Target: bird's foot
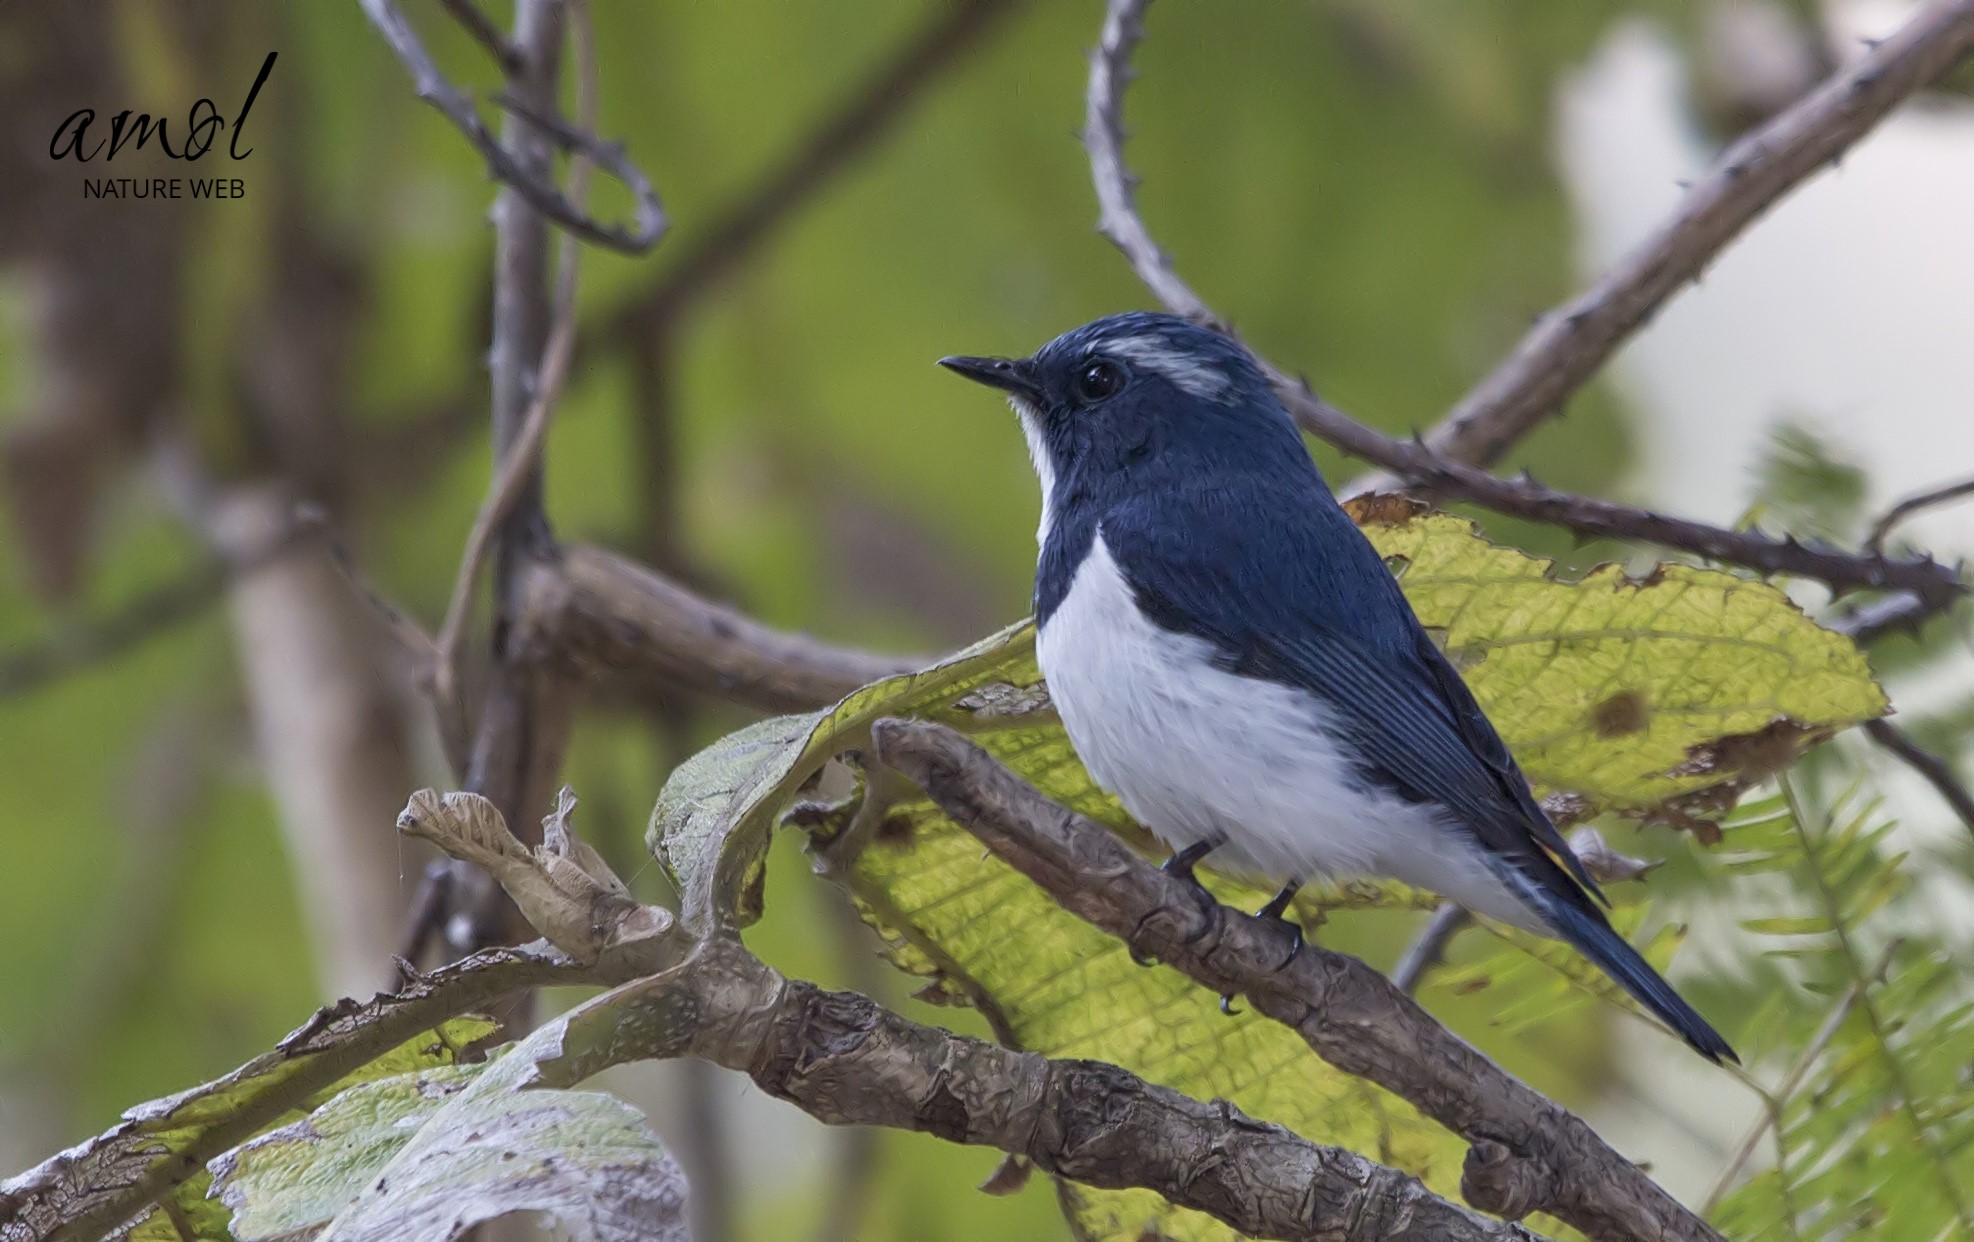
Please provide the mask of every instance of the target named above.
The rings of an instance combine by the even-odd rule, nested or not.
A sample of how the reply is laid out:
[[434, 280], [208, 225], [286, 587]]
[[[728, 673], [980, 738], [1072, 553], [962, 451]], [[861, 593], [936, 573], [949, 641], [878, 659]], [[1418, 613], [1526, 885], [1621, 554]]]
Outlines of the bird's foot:
[[1293, 963], [1306, 943], [1303, 928], [1299, 922], [1286, 916], [1286, 912], [1293, 898], [1302, 885], [1299, 879], [1286, 884], [1269, 902], [1256, 912], [1256, 918], [1275, 922], [1286, 930], [1291, 940], [1289, 951], [1281, 964], [1275, 968], [1274, 973], [1279, 973]]
[[1175, 852], [1161, 866], [1161, 871], [1184, 880], [1203, 890], [1203, 885], [1196, 876], [1195, 869], [1198, 863], [1214, 850], [1225, 844], [1227, 838], [1224, 833], [1214, 833]]
[[[1299, 923], [1287, 917], [1285, 912], [1302, 883], [1298, 880], [1289, 882], [1267, 903], [1254, 913], [1256, 918], [1275, 922], [1285, 928], [1291, 938], [1291, 946], [1285, 959], [1272, 973], [1278, 973], [1288, 967], [1299, 954], [1305, 942], [1303, 930]], [[1234, 1006], [1234, 993], [1225, 993], [1220, 998], [1220, 1012], [1227, 1016], [1236, 1016], [1243, 1011]]]
[[[1200, 931], [1186, 938], [1186, 944], [1195, 943], [1210, 931], [1218, 916], [1218, 901], [1195, 874], [1196, 865], [1215, 849], [1226, 843], [1225, 833], [1215, 833], [1177, 851], [1160, 867], [1161, 871], [1186, 881], [1201, 908], [1202, 920]], [[1158, 964], [1156, 957], [1142, 952], [1135, 946], [1135, 935], [1127, 946], [1132, 961], [1142, 967]]]

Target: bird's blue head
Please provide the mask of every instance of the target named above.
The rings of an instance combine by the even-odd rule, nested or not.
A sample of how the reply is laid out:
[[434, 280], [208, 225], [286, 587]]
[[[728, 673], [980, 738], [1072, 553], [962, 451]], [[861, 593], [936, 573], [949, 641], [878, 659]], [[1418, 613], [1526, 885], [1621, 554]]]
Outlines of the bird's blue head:
[[1105, 317], [1059, 336], [1027, 358], [947, 357], [941, 365], [1005, 392], [1020, 418], [1044, 492], [1044, 528], [1055, 510], [1080, 498], [1098, 501], [1175, 482], [1287, 470], [1314, 471], [1289, 416], [1253, 357], [1230, 337], [1170, 315], [1136, 312]]

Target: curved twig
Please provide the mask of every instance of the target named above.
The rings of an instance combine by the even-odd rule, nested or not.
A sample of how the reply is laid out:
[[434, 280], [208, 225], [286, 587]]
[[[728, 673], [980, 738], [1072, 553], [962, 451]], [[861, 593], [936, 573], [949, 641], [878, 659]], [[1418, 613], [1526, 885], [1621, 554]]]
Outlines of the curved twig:
[[1867, 736], [1881, 747], [1908, 765], [1937, 791], [1970, 831], [1974, 831], [1974, 798], [1952, 767], [1945, 759], [1927, 750], [1902, 729], [1882, 718], [1867, 722], [1863, 727]]
[[[1395, 472], [1413, 484], [1506, 514], [1601, 536], [1651, 543], [1767, 573], [1788, 573], [1816, 579], [1837, 589], [1910, 590], [1931, 611], [1943, 610], [1967, 591], [1952, 568], [1930, 559], [1896, 560], [1725, 529], [1549, 489], [1531, 478], [1504, 480], [1417, 440], [1401, 441], [1366, 427], [1315, 395], [1304, 382], [1262, 359], [1262, 365], [1300, 425], [1344, 451]], [[1771, 187], [1764, 197], [1729, 196], [1726, 205], [1692, 213], [1691, 236], [1673, 229], [1679, 254], [1692, 250], [1700, 263], [1732, 235], [1722, 221], [1744, 223], [1802, 174], [1780, 179], [1774, 168], [1794, 169], [1804, 150], [1835, 151], [1974, 40], [1974, 0], [1938, 3], [1866, 58], [1872, 68], [1852, 71], [1812, 98], [1821, 101], [1832, 91], [1874, 102], [1875, 111], [1821, 105], [1811, 115], [1844, 140], [1804, 138], [1787, 145], [1791, 160], [1754, 158], [1762, 143], [1741, 151], [1726, 181]], [[1133, 177], [1123, 160], [1122, 91], [1130, 76], [1130, 57], [1142, 37], [1142, 15], [1150, 0], [1110, 0], [1089, 80], [1085, 139], [1100, 207], [1100, 230], [1123, 252], [1140, 278], [1169, 310], [1224, 332], [1230, 329], [1181, 278], [1148, 232], [1135, 206]], [[1621, 332], [1600, 344], [1586, 331], [1572, 348], [1552, 358], [1547, 346], [1517, 350], [1516, 383], [1494, 385], [1509, 395], [1534, 392], [1552, 404], [1584, 381], [1610, 350], [1677, 286], [1614, 281], [1627, 292]], [[1506, 406], [1497, 395], [1477, 409], [1521, 409], [1530, 399], [1525, 395]], [[1544, 358], [1560, 378], [1553, 382], [1533, 369]], [[1462, 444], [1482, 444], [1489, 436], [1463, 431]], [[1477, 417], [1472, 427], [1498, 425]]]
[[1905, 498], [1888, 509], [1871, 528], [1863, 544], [1868, 551], [1879, 552], [1892, 531], [1901, 523], [1924, 510], [1974, 495], [1974, 479], [1969, 479], [1928, 490]]
[[[486, 124], [471, 99], [442, 75], [414, 31], [391, 0], [360, 0], [365, 13], [412, 75], [419, 96], [447, 117], [484, 159], [495, 179], [514, 188], [539, 212], [579, 238], [623, 253], [642, 253], [651, 249], [663, 235], [669, 221], [650, 179], [630, 161], [620, 145], [597, 139], [586, 124], [575, 129], [530, 113], [527, 118], [552, 136], [564, 151], [590, 159], [625, 185], [636, 203], [634, 223], [629, 227], [603, 224], [587, 214], [586, 209], [560, 189], [522, 167]], [[503, 99], [503, 106], [516, 109], [513, 99]]]

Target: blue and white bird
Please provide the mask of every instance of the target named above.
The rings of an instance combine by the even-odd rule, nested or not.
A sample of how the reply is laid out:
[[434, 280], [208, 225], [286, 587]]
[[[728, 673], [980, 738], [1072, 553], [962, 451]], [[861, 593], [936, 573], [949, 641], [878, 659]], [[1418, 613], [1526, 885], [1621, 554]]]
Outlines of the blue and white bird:
[[1597, 887], [1532, 796], [1525, 778], [1457, 672], [1432, 642], [1378, 554], [1334, 499], [1258, 363], [1236, 341], [1172, 316], [1134, 312], [1105, 318], [1062, 335], [1026, 359], [948, 357], [941, 365], [1005, 392], [1018, 415], [1044, 492], [1034, 602], [1039, 663], [1070, 739], [1093, 778], [1176, 852], [1168, 868], [1186, 876], [1209, 851], [1226, 869], [1287, 883], [1261, 914], [1279, 918], [1300, 881], [1315, 875], [1389, 877], [1443, 895], [1473, 911], [1572, 944], [1711, 1061], [1735, 1057], [1729, 1046], [1607, 922]]

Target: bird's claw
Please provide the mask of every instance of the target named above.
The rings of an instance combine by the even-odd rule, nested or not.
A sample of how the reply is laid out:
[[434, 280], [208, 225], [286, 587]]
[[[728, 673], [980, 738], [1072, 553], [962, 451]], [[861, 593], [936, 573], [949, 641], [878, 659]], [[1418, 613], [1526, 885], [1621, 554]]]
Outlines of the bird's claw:
[[1280, 921], [1287, 927], [1292, 939], [1291, 946], [1285, 958], [1271, 973], [1279, 974], [1290, 967], [1297, 958], [1306, 943], [1306, 939], [1299, 924], [1284, 919]]
[[1283, 962], [1270, 973], [1279, 973], [1289, 967], [1295, 960], [1306, 942], [1301, 923], [1286, 916], [1286, 912], [1292, 899], [1301, 886], [1301, 880], [1288, 882], [1268, 903], [1254, 913], [1257, 919], [1273, 922], [1285, 928], [1292, 940], [1291, 947]]
[[1227, 1017], [1237, 1016], [1245, 1011], [1234, 1007], [1233, 1003], [1235, 994], [1230, 992], [1221, 995], [1219, 1003], [1220, 1012]]
[[[1201, 927], [1183, 939], [1182, 943], [1190, 946], [1199, 942], [1211, 934], [1219, 919], [1219, 901], [1196, 875], [1194, 868], [1200, 859], [1224, 842], [1224, 838], [1211, 838], [1177, 851], [1161, 865], [1160, 870], [1187, 882], [1201, 913]], [[1147, 915], [1127, 942], [1127, 951], [1135, 964], [1146, 967], [1158, 964], [1158, 958], [1137, 948], [1136, 943], [1145, 922], [1159, 912]]]

